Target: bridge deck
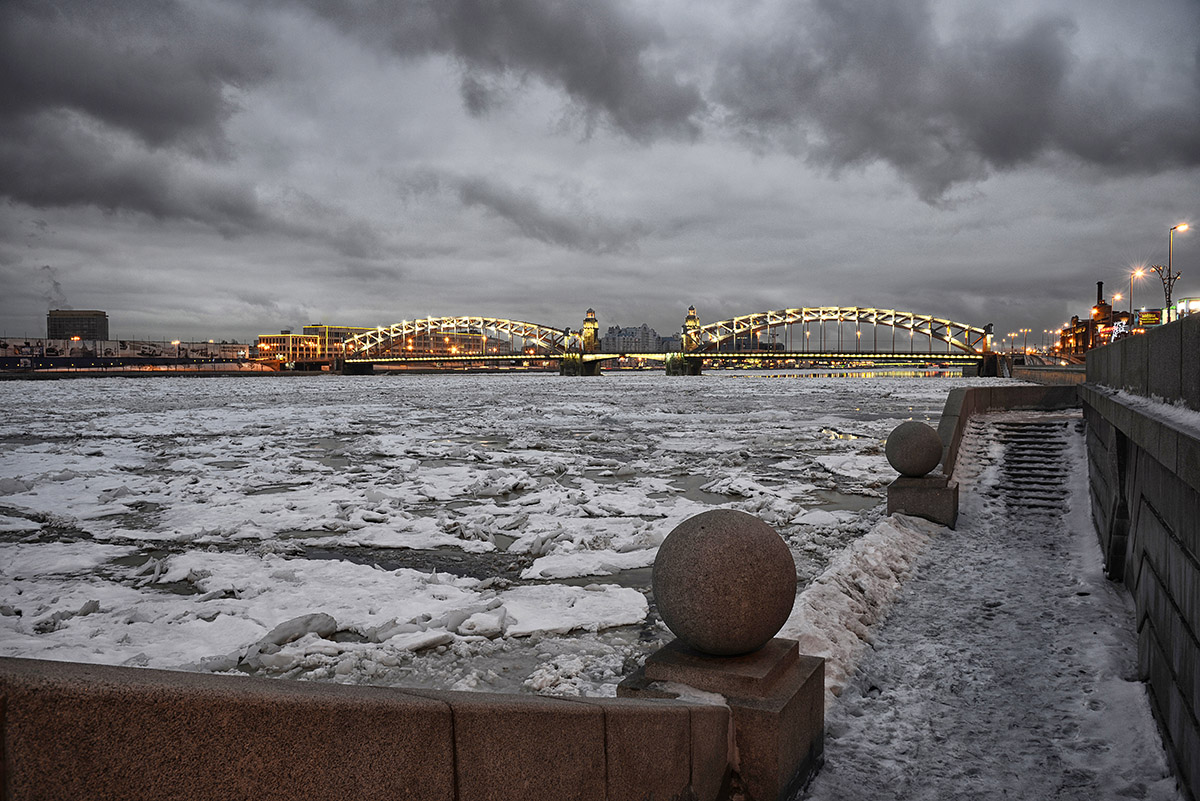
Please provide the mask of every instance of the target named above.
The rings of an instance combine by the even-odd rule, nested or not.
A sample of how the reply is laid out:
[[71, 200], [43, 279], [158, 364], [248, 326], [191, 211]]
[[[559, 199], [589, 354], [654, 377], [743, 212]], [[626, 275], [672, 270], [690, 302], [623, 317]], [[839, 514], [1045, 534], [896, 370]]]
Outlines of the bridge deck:
[[[865, 351], [696, 351], [687, 353], [639, 352], [594, 352], [581, 354], [584, 361], [600, 361], [624, 358], [652, 361], [662, 361], [674, 356], [712, 360], [752, 361], [758, 360], [835, 361], [852, 361], [974, 363], [982, 358], [981, 354], [910, 351], [871, 352]], [[346, 358], [346, 363], [363, 364], [458, 362], [515, 362], [557, 360], [563, 358], [564, 354], [417, 354], [401, 356]]]

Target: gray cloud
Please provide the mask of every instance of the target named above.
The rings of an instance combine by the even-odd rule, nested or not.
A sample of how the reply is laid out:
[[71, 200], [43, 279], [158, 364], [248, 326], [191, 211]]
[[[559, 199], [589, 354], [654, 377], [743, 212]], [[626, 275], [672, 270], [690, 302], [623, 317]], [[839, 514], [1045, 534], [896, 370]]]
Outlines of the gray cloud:
[[645, 227], [632, 222], [620, 223], [577, 211], [563, 213], [549, 210], [533, 195], [502, 186], [482, 178], [476, 177], [458, 180], [457, 185], [458, 196], [465, 205], [480, 207], [511, 223], [524, 235], [543, 242], [588, 253], [599, 254], [628, 250], [638, 238], [646, 233]]
[[636, 221], [609, 219], [588, 209], [576, 200], [559, 198], [557, 203], [549, 203], [530, 190], [514, 188], [482, 176], [464, 176], [427, 169], [414, 169], [397, 180], [400, 195], [410, 202], [448, 190], [464, 206], [482, 209], [489, 214], [504, 221], [525, 237], [544, 243], [587, 254], [597, 255], [632, 252], [636, 247], [637, 241], [649, 233], [649, 227]]
[[817, 0], [791, 7], [769, 34], [759, 30], [724, 49], [712, 94], [743, 131], [769, 139], [806, 131], [808, 158], [834, 168], [884, 161], [911, 182], [923, 199], [936, 203], [954, 185], [981, 179], [993, 170], [1014, 168], [1056, 151], [1109, 171], [1155, 171], [1174, 166], [1200, 166], [1200, 92], [1161, 101], [1147, 99], [1135, 76], [1117, 67], [1106, 78], [1096, 78], [1097, 65], [1078, 58], [1072, 49], [1073, 22], [1062, 16], [1042, 16], [1007, 32], [978, 26], [944, 42], [936, 35], [930, 2], [868, 3], [851, 0]]
[[579, 3], [550, 0], [416, 0], [398, 5], [387, 0], [369, 0], [365, 2], [310, 0], [311, 9], [359, 37], [382, 44], [403, 57], [442, 53], [458, 59], [464, 67], [462, 93], [466, 107], [472, 114], [484, 114], [495, 101], [495, 86], [488, 79], [507, 76], [520, 80], [532, 76], [565, 93], [588, 114], [599, 113], [616, 128], [639, 141], [662, 136], [692, 138], [699, 134], [698, 116], [706, 110], [700, 89], [655, 58], [657, 49], [669, 46], [665, 32], [655, 23], [628, 10], [625, 3], [612, 0]]
[[213, 159], [225, 160], [229, 151], [223, 127], [235, 109], [227, 97], [230, 88], [263, 78], [270, 70], [254, 55], [260, 51], [253, 26], [194, 15], [182, 4], [153, 2], [109, 3], [77, 2], [41, 3], [18, 0], [0, 6], [0, 72], [6, 75], [0, 93], [0, 194], [35, 207], [93, 206], [108, 211], [132, 210], [159, 218], [181, 218], [209, 223], [227, 234], [255, 224], [261, 217], [250, 183], [200, 174], [196, 167]]

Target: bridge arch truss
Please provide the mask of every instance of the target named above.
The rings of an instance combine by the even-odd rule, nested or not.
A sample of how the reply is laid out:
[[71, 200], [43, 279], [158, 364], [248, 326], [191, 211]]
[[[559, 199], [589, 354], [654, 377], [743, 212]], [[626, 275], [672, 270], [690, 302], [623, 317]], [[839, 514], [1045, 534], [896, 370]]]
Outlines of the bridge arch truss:
[[[455, 316], [451, 317], [430, 317], [383, 326], [346, 339], [342, 347], [347, 361], [358, 361], [403, 356], [411, 341], [430, 341], [439, 336], [461, 335], [507, 337], [513, 342], [521, 340], [521, 349], [534, 348], [539, 355], [558, 355], [581, 348], [579, 333], [529, 322], [478, 316]], [[458, 355], [466, 357], [472, 354], [469, 350]]]
[[[954, 349], [969, 355], [988, 350], [988, 334], [983, 328], [932, 316], [891, 309], [850, 306], [825, 306], [792, 308], [753, 313], [703, 325], [698, 329], [694, 351], [705, 352], [720, 351], [724, 345], [736, 345], [740, 339], [767, 332], [777, 336], [776, 329], [784, 330], [784, 349], [793, 352], [812, 349], [817, 343], [810, 342], [813, 323], [817, 326], [820, 338], [824, 339], [826, 322], [837, 324], [840, 343], [843, 324], [852, 323], [856, 328], [849, 345], [856, 350], [867, 345], [862, 340], [862, 326], [872, 326], [873, 350], [879, 351], [878, 330], [880, 326], [893, 329], [889, 351], [914, 349], [913, 337], [918, 334], [928, 339], [928, 346], [931, 353], [935, 342], [945, 343], [947, 353]], [[895, 332], [909, 332], [908, 342], [895, 343]], [[804, 326], [798, 342], [792, 326]]]

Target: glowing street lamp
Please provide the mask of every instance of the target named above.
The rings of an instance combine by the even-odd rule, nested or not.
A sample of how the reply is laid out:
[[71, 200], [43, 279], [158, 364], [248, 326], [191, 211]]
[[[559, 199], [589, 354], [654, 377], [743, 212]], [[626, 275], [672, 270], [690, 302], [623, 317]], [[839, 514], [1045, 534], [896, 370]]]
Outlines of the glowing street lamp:
[[1130, 273], [1129, 306], [1130, 315], [1132, 316], [1133, 304], [1133, 278], [1142, 278], [1145, 274], [1144, 269], [1140, 267]]

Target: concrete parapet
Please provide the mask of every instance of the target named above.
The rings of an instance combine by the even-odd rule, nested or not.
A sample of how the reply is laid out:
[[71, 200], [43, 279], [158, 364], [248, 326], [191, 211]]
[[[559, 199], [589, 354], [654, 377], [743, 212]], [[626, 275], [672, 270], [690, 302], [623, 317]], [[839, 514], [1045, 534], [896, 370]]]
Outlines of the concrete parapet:
[[556, 699], [525, 695], [405, 690], [7, 658], [0, 658], [0, 767], [6, 799], [209, 799], [213, 798], [498, 799], [719, 799], [730, 770], [730, 707], [669, 701], [609, 699]]
[[1200, 410], [1200, 363], [1195, 356], [1200, 350], [1200, 315], [1190, 315], [1137, 336], [1127, 337], [1109, 345], [1090, 351], [1087, 355], [1087, 382], [1173, 402], [1180, 401], [1190, 408]]
[[1086, 370], [1083, 365], [1073, 366], [1042, 366], [1020, 365], [1014, 367], [1012, 377], [1017, 380], [1028, 381], [1039, 384], [1051, 385], [1082, 384], [1086, 379]]

